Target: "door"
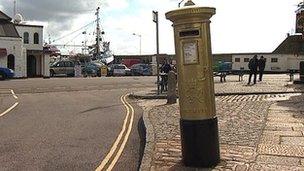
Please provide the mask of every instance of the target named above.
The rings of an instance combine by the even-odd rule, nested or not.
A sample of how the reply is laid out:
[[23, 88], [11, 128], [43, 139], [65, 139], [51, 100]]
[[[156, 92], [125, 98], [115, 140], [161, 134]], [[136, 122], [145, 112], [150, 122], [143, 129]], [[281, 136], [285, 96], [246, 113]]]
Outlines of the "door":
[[74, 75], [74, 66], [73, 62], [69, 61], [65, 61], [64, 63], [65, 63], [66, 74], [67, 76], [71, 76]]
[[54, 70], [55, 68], [55, 73], [58, 74], [62, 75], [60, 74], [66, 74], [66, 71], [64, 66], [64, 62], [62, 61], [61, 61], [56, 64]]
[[27, 77], [35, 77], [36, 75], [36, 57], [32, 55], [28, 55], [30, 56], [27, 56]]

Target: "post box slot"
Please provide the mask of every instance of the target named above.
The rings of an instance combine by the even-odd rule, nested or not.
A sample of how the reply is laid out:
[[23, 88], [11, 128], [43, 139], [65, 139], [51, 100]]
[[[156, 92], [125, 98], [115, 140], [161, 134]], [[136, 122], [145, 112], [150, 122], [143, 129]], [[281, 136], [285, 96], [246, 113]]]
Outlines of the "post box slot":
[[199, 36], [199, 30], [189, 30], [185, 31], [181, 31], [179, 34], [180, 37], [184, 37], [195, 36]]

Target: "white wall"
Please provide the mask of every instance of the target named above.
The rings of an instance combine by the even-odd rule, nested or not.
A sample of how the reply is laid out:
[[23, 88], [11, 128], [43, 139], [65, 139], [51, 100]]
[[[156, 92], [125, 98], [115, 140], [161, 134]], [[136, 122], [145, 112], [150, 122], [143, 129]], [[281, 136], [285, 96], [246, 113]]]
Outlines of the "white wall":
[[299, 56], [291, 55], [288, 57], [288, 65], [290, 69], [299, 70], [299, 66], [301, 61], [304, 61], [304, 56], [302, 55]]
[[[29, 34], [29, 44], [24, 44], [24, 47], [28, 50], [43, 50], [43, 27], [32, 26], [24, 25], [26, 26], [20, 25], [16, 25], [16, 28], [19, 34], [22, 38], [23, 40], [23, 36], [25, 32], [28, 32]], [[39, 35], [39, 44], [34, 44], [34, 33], [36, 33], [36, 31]]]
[[[26, 77], [26, 51], [24, 54], [24, 50], [22, 45], [23, 43], [21, 38], [20, 38], [1, 37], [0, 38], [0, 46], [1, 48], [5, 48], [7, 51], [7, 55], [11, 54], [15, 56], [15, 77]], [[3, 57], [0, 57], [0, 66], [3, 67], [7, 67], [7, 56]]]
[[[292, 67], [290, 66], [295, 64], [291, 64], [289, 63], [294, 63], [294, 61], [290, 61], [290, 58], [294, 55], [284, 54], [271, 54], [267, 53], [269, 54], [258, 54], [258, 58], [262, 57], [260, 56], [264, 56], [265, 59], [266, 57], [266, 62], [265, 71], [274, 71], [272, 72], [279, 71], [286, 71]], [[239, 70], [242, 66], [245, 70], [249, 70], [248, 67], [248, 62], [244, 62], [244, 58], [251, 58], [255, 55], [253, 54], [235, 54], [237, 55], [232, 55], [232, 69], [235, 70]], [[271, 62], [271, 58], [277, 58], [278, 60], [278, 62]], [[235, 62], [235, 58], [240, 58], [240, 62]], [[298, 68], [300, 67], [298, 66], [296, 67]], [[296, 64], [294, 65], [296, 66]]]
[[44, 54], [43, 59], [44, 63], [42, 64], [43, 66], [43, 76], [46, 77], [50, 77], [50, 55], [48, 54]]

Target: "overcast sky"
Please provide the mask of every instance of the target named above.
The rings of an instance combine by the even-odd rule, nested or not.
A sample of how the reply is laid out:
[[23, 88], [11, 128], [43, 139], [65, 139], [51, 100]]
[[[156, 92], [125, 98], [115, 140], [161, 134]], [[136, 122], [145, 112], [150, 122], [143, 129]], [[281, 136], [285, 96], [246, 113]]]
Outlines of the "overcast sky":
[[[17, 12], [22, 14], [25, 19], [29, 23], [40, 24], [44, 25], [44, 38], [47, 42], [49, 34], [51, 36], [51, 40], [55, 40], [95, 20], [95, 10], [99, 5], [102, 9], [100, 14], [102, 27], [105, 32], [105, 39], [111, 42], [111, 48], [114, 54], [139, 54], [139, 37], [131, 34], [135, 33], [142, 36], [142, 54], [156, 54], [155, 31], [155, 23], [152, 22], [152, 10], [159, 11], [160, 39], [160, 52], [170, 54], [174, 53], [173, 31], [171, 26], [171, 22], [165, 19], [165, 13], [171, 10], [176, 9], [180, 0], [98, 0], [17, 0]], [[286, 37], [286, 33], [294, 33], [295, 21], [295, 11], [300, 0], [198, 0], [192, 0], [197, 4], [203, 6], [216, 7], [216, 15], [212, 17], [211, 30], [212, 47], [213, 53], [265, 52], [272, 52]], [[55, 42], [57, 44], [80, 44], [85, 39], [93, 41], [92, 37], [94, 29], [93, 24], [69, 36]], [[13, 0], [0, 0], [0, 9], [10, 16], [13, 16]], [[87, 32], [86, 36], [79, 33], [86, 30]]]

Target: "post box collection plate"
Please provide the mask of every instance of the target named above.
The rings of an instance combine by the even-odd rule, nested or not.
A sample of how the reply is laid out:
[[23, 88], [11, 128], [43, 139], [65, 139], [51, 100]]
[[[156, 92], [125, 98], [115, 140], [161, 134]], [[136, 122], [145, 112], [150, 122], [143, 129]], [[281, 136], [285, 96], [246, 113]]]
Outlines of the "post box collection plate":
[[196, 41], [185, 41], [185, 43], [184, 41], [182, 45], [183, 55], [184, 63], [185, 65], [190, 64], [197, 64], [199, 62], [198, 59], [198, 42]]

